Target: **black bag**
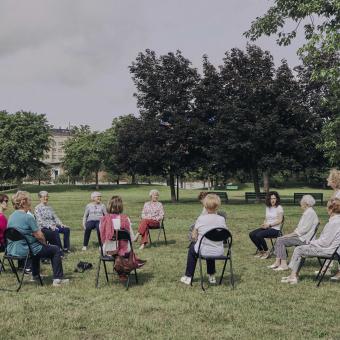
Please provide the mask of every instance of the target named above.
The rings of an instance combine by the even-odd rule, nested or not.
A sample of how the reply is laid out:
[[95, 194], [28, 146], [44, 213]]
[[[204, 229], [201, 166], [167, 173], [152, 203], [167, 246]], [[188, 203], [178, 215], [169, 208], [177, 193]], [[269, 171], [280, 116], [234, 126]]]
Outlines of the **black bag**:
[[80, 261], [77, 265], [74, 271], [77, 272], [83, 273], [84, 271], [92, 269], [93, 267], [92, 263]]

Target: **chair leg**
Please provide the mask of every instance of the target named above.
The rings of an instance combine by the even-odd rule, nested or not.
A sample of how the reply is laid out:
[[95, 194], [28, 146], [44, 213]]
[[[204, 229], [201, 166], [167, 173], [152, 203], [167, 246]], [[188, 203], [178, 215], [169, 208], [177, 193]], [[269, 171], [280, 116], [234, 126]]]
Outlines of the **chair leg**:
[[[25, 261], [22, 274], [21, 277], [21, 281], [20, 279], [19, 285], [17, 289], [17, 292], [19, 292], [19, 290], [20, 290], [24, 279], [25, 273], [25, 271], [27, 267], [28, 259], [28, 255], [25, 260]], [[40, 277], [40, 274], [39, 275]]]
[[202, 263], [201, 258], [200, 256], [199, 259], [200, 273], [201, 287], [203, 291], [205, 291], [203, 279]]
[[227, 260], [225, 260], [223, 267], [222, 273], [220, 278], [219, 285], [223, 284], [222, 283], [222, 281], [224, 274], [227, 262]]
[[151, 234], [149, 228], [148, 230], [148, 234], [150, 245], [151, 246], [152, 245]]
[[[325, 270], [322, 271], [321, 276], [317, 284], [317, 286], [318, 288], [325, 275], [329, 267], [332, 260], [328, 260], [328, 263], [326, 265]], [[324, 266], [325, 264], [327, 261], [327, 260], [326, 258], [323, 264]], [[321, 269], [319, 269], [322, 270], [323, 268], [322, 266]], [[319, 274], [320, 274], [320, 272], [319, 270]]]
[[140, 283], [138, 281], [138, 279], [137, 270], [135, 269], [134, 270], [136, 284]]
[[162, 229], [163, 229], [164, 238], [165, 242], [165, 245], [167, 245], [167, 240], [164, 226]]
[[98, 288], [99, 280], [100, 268], [101, 264], [101, 260], [100, 258], [98, 265], [98, 267], [96, 275], [95, 287]]
[[109, 280], [106, 264], [104, 260], [103, 263], [106, 279], [108, 285], [109, 284]]
[[18, 283], [20, 282], [20, 278], [19, 278], [17, 270], [15, 265], [14, 264], [12, 259], [8, 259], [8, 261], [10, 265], [12, 271], [15, 275]]
[[231, 256], [229, 260], [230, 266], [230, 282], [232, 286], [233, 290], [235, 288], [235, 284], [233, 270], [232, 263], [232, 259]]
[[126, 290], [130, 289], [129, 288], [130, 276], [130, 274], [126, 275], [128, 276], [126, 283]]
[[161, 230], [163, 228], [160, 227], [159, 229], [157, 242], [159, 242], [160, 238]]

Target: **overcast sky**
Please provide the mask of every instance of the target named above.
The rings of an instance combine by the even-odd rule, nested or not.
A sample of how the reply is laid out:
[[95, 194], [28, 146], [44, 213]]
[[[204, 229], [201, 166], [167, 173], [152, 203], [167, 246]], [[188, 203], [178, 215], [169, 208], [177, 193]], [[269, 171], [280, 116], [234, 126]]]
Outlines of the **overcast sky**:
[[[65, 127], [69, 125], [88, 124], [94, 129], [102, 130], [110, 126], [113, 117], [138, 112], [133, 94], [135, 90], [128, 68], [139, 52], [149, 48], [161, 54], [180, 49], [185, 57], [191, 60], [194, 66], [200, 69], [202, 54], [208, 54], [210, 61], [217, 66], [222, 63], [224, 52], [234, 47], [244, 48], [247, 41], [242, 35], [249, 27], [251, 22], [255, 17], [263, 14], [273, 1], [267, 0], [131, 0], [0, 0], [0, 110], [6, 110], [11, 113], [22, 110], [46, 114], [49, 122], [57, 127]], [[300, 63], [295, 52], [303, 41], [300, 35], [290, 47], [277, 47], [274, 37], [263, 37], [255, 43], [272, 52], [276, 65], [284, 57], [292, 67]]]

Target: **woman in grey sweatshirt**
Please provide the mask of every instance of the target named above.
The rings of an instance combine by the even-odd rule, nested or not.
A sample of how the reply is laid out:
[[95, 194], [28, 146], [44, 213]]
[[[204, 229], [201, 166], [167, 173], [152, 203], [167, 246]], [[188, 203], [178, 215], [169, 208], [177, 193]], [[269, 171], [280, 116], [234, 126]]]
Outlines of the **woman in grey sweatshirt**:
[[99, 226], [99, 222], [101, 217], [107, 214], [107, 211], [105, 205], [101, 203], [101, 194], [98, 192], [93, 192], [91, 195], [92, 202], [86, 206], [83, 218], [84, 237], [83, 246], [82, 250], [86, 252], [89, 241], [91, 235], [91, 231], [94, 229], [98, 230]]

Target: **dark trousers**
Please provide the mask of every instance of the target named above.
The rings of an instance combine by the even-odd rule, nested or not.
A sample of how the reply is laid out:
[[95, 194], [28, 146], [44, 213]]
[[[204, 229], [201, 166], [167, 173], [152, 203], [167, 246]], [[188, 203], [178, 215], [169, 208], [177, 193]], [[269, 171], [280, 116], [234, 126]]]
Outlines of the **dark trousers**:
[[52, 268], [53, 272], [53, 279], [59, 279], [63, 278], [63, 270], [61, 257], [62, 253], [59, 247], [55, 245], [42, 245], [42, 248], [40, 252], [32, 258], [32, 274], [33, 276], [37, 276], [40, 272], [40, 259], [43, 258], [47, 258], [51, 259]]
[[56, 245], [60, 248], [62, 248], [60, 236], [58, 231], [43, 227], [41, 230], [43, 233], [47, 242], [51, 245]]
[[[194, 275], [196, 265], [198, 256], [194, 249], [195, 243], [191, 243], [191, 244], [188, 250], [187, 263], [185, 274], [186, 276], [191, 277]], [[215, 260], [206, 260], [207, 266], [207, 272], [210, 276], [211, 275], [215, 274], [216, 270], [215, 269]]]
[[[57, 226], [56, 228], [56, 232], [57, 230], [59, 234], [63, 234], [63, 237], [64, 245], [62, 248], [61, 241], [60, 242], [60, 248], [62, 249], [69, 250], [70, 248], [70, 228], [63, 226]], [[60, 241], [60, 236], [59, 239]]]
[[258, 250], [263, 251], [268, 251], [268, 248], [266, 243], [265, 238], [275, 238], [279, 236], [279, 230], [278, 230], [271, 228], [266, 229], [260, 228], [250, 231], [249, 236], [250, 238], [257, 248]]
[[96, 229], [97, 231], [99, 227], [99, 221], [87, 221], [85, 225], [84, 237], [83, 246], [85, 246], [87, 247], [89, 242], [92, 230]]

